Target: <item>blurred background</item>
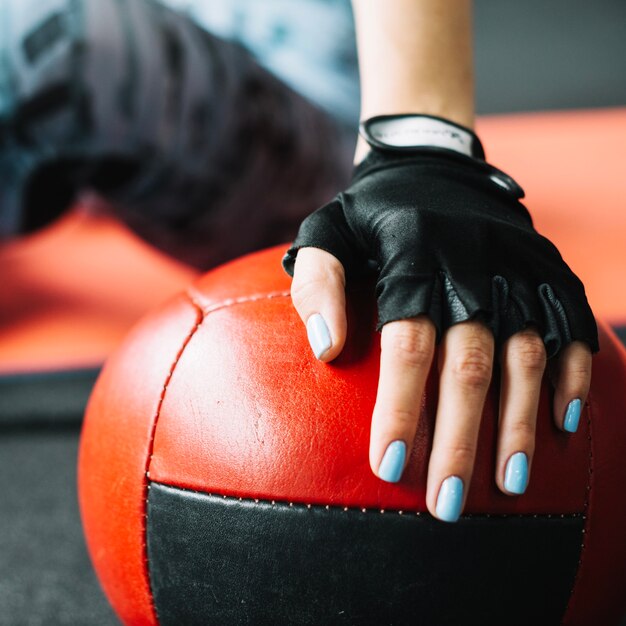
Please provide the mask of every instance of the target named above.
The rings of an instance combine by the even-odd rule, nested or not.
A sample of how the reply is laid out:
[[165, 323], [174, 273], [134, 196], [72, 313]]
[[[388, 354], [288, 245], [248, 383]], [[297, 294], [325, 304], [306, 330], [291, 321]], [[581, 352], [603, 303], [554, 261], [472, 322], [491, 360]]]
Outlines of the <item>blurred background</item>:
[[[106, 217], [86, 218], [66, 217], [22, 241], [10, 241], [0, 248], [0, 487], [0, 625], [112, 625], [118, 623], [99, 588], [84, 546], [76, 499], [76, 456], [83, 409], [103, 358], [139, 316], [183, 287], [197, 271], [163, 256]], [[515, 162], [516, 141], [524, 143], [524, 128], [538, 142], [551, 126], [552, 117], [519, 116], [511, 114], [569, 110], [580, 120], [587, 109], [615, 109], [602, 119], [605, 129], [624, 139], [626, 103], [626, 3], [621, 0], [554, 0], [550, 1], [475, 0], [475, 41], [477, 105], [486, 137], [494, 140], [496, 158]], [[349, 3], [317, 0], [253, 1], [172, 0], [170, 4], [219, 35], [241, 42], [271, 70], [318, 105], [334, 113], [343, 126], [351, 127], [358, 116], [358, 90]], [[11, 35], [9, 0], [0, 0], [0, 124], [8, 110], [7, 81], [2, 82], [3, 60]], [[626, 172], [626, 158], [619, 152], [597, 152], [583, 155], [595, 167], [607, 159], [612, 170]], [[617, 302], [609, 320], [619, 327], [626, 326], [626, 304]], [[511, 144], [504, 146], [495, 141], [505, 124]], [[576, 151], [579, 139], [570, 132], [563, 144]], [[583, 133], [580, 146], [602, 146]], [[626, 233], [616, 216], [620, 230], [611, 234], [619, 244]], [[602, 250], [589, 250], [588, 255], [601, 265]], [[564, 133], [564, 117], [553, 123], [556, 133]], [[558, 184], [568, 186], [568, 177], [561, 172]], [[41, 0], [40, 5], [60, 6], [64, 3]], [[527, 162], [533, 147], [523, 146]], [[532, 162], [519, 165], [532, 173]], [[584, 176], [584, 162], [576, 176]], [[523, 183], [522, 174], [509, 168]]]

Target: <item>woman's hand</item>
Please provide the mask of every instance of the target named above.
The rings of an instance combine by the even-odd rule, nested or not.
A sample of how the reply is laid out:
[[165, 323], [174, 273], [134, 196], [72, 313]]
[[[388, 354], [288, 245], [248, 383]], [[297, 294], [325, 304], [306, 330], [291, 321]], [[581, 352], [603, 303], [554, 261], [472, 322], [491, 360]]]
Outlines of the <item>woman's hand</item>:
[[305, 220], [284, 264], [293, 271], [292, 297], [317, 357], [327, 363], [340, 354], [346, 337], [345, 280], [355, 278], [372, 259], [378, 268], [377, 292], [380, 324], [382, 328], [380, 379], [373, 413], [369, 459], [373, 472], [390, 483], [400, 480], [416, 432], [424, 387], [433, 359], [437, 358], [441, 379], [435, 433], [428, 474], [427, 503], [430, 513], [445, 521], [456, 521], [462, 510], [473, 469], [481, 416], [495, 361], [501, 364], [500, 422], [495, 481], [504, 494], [522, 494], [527, 486], [535, 442], [535, 429], [540, 389], [548, 356], [555, 382], [554, 419], [559, 428], [574, 433], [589, 388], [591, 373], [591, 348], [597, 349], [596, 326], [581, 285], [552, 244], [535, 232], [529, 215], [518, 199], [523, 193], [513, 180], [481, 160], [438, 149], [418, 149], [411, 154], [377, 150], [358, 168], [351, 188]]
[[[373, 416], [369, 458], [372, 470], [385, 481], [399, 481], [416, 432], [425, 380], [435, 357], [440, 371], [440, 394], [428, 474], [427, 505], [432, 515], [454, 522], [462, 510], [471, 477], [482, 410], [495, 362], [501, 364], [500, 424], [495, 481], [504, 493], [521, 494], [527, 485], [535, 441], [535, 427], [540, 386], [547, 361], [556, 384], [554, 415], [558, 428], [575, 432], [591, 378], [591, 350], [597, 350], [597, 329], [582, 286], [552, 244], [534, 230], [530, 216], [519, 200], [524, 194], [514, 180], [485, 163], [482, 147], [470, 128], [474, 119], [471, 0], [443, 4], [438, 0], [353, 0], [361, 79], [361, 116], [371, 118], [363, 127], [365, 137], [357, 145], [357, 160], [373, 148], [356, 170], [351, 188], [305, 220], [283, 265], [293, 275], [292, 296], [318, 358], [329, 362], [341, 352], [346, 335], [344, 282], [355, 279], [370, 263], [376, 265], [379, 326], [382, 330], [379, 386]], [[429, 116], [400, 115], [413, 111]], [[383, 117], [392, 115], [391, 127]]]
[[[377, 398], [373, 413], [369, 458], [373, 472], [385, 480], [395, 482], [399, 480], [416, 432], [425, 384], [433, 358], [437, 357], [441, 376], [435, 435], [428, 472], [427, 503], [430, 513], [445, 521], [455, 521], [462, 510], [473, 469], [479, 427], [487, 389], [491, 381], [494, 358], [499, 358], [501, 365], [500, 419], [495, 481], [502, 492], [512, 495], [523, 494], [528, 481], [535, 443], [535, 429], [540, 388], [546, 363], [546, 352], [539, 334], [534, 330], [520, 331], [506, 341], [499, 354], [495, 355], [493, 334], [480, 322], [463, 322], [452, 327], [445, 333], [439, 349], [435, 345], [436, 332], [432, 322], [424, 315], [416, 318], [388, 323], [382, 328], [380, 374]], [[292, 289], [293, 302], [301, 318], [306, 324], [316, 356], [326, 363], [339, 356], [346, 337], [344, 274], [341, 264], [330, 253], [314, 248], [302, 248], [298, 254]], [[575, 342], [565, 348], [559, 356], [554, 401], [554, 419], [558, 428], [571, 432], [576, 431], [581, 404], [585, 402], [591, 378], [591, 351], [585, 343]], [[447, 481], [444, 494], [439, 498], [444, 482], [451, 477], [459, 477]], [[318, 315], [327, 322], [328, 332], [320, 327], [323, 323]]]

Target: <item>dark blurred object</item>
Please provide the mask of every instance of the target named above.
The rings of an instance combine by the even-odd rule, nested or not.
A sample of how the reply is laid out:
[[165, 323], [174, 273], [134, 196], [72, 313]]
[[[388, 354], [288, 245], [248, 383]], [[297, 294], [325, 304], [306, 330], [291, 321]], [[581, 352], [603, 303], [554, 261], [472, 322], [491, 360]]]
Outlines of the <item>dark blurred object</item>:
[[10, 0], [0, 3], [0, 25], [3, 36], [0, 63], [0, 239], [36, 231], [62, 215], [86, 188], [105, 196], [116, 215], [149, 242], [182, 262], [206, 269], [250, 251], [291, 238], [303, 217], [335, 194], [349, 178], [352, 143], [333, 119], [262, 67], [243, 46], [208, 33], [184, 15], [151, 0], [55, 0], [43, 4], [29, 0]]
[[62, 370], [55, 372], [35, 372], [31, 374], [26, 373], [0, 376], [0, 430], [5, 431], [15, 430], [25, 432], [32, 428], [47, 427], [53, 428], [66, 426], [72, 428], [81, 422], [84, 409], [92, 387], [100, 369], [79, 369], [77, 370]]

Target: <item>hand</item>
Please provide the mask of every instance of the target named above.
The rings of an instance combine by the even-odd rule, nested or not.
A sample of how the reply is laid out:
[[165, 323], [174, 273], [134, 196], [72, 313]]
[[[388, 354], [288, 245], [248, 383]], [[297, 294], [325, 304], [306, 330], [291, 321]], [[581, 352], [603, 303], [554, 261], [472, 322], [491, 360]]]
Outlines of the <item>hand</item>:
[[554, 415], [558, 428], [574, 432], [589, 387], [591, 372], [591, 349], [598, 349], [595, 324], [581, 285], [552, 245], [534, 230], [529, 215], [518, 201], [521, 191], [511, 179], [481, 161], [427, 151], [416, 155], [374, 154], [358, 169], [351, 188], [307, 219], [284, 263], [293, 270], [292, 296], [318, 358], [329, 362], [339, 354], [346, 338], [345, 282], [372, 258], [377, 263], [379, 319], [382, 327], [380, 380], [372, 421], [370, 464], [375, 474], [391, 483], [400, 479], [415, 434], [425, 382], [440, 339], [437, 355], [441, 380], [434, 441], [428, 472], [427, 503], [430, 512], [444, 521], [456, 521], [462, 509], [473, 469], [480, 420], [495, 357], [502, 365], [500, 424], [495, 481], [504, 493], [517, 494], [525, 490], [533, 455], [538, 397], [547, 357], [557, 355], [552, 362], [555, 380]]

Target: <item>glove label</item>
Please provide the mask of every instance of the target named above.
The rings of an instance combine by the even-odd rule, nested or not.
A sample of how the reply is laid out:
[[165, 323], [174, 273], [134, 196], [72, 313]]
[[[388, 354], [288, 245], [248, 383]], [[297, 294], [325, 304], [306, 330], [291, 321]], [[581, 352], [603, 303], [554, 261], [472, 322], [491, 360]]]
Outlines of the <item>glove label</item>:
[[362, 123], [361, 128], [361, 133], [370, 145], [378, 148], [404, 151], [417, 148], [432, 147], [451, 150], [470, 157], [482, 157], [482, 148], [478, 139], [471, 131], [453, 123], [436, 117], [417, 115], [398, 115], [396, 116], [381, 116], [372, 118]]

